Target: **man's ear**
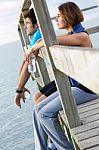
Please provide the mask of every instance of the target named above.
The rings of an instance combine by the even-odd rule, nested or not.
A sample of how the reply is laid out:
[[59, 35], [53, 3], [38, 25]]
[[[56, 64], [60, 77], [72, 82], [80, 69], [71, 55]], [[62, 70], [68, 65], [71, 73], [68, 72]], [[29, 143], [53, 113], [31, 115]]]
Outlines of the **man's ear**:
[[33, 26], [36, 28], [38, 28], [38, 24], [37, 23]]

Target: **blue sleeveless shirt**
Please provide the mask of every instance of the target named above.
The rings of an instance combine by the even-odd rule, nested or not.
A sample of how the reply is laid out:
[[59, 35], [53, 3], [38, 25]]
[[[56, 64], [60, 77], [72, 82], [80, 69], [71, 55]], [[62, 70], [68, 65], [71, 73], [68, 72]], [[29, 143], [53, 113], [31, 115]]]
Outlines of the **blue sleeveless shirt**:
[[[81, 23], [78, 24], [73, 27], [73, 31], [67, 33], [70, 34], [71, 34], [71, 35], [75, 33], [86, 32], [84, 27], [83, 27]], [[80, 82], [78, 82], [74, 79], [69, 77], [69, 80], [72, 87], [77, 87], [79, 83]]]
[[[69, 78], [69, 79], [71, 87], [77, 87], [88, 93], [94, 94], [93, 93], [93, 92], [84, 86], [74, 79], [70, 77]], [[68, 33], [68, 34], [72, 34], [71, 35], [75, 33], [77, 33], [84, 32], [88, 34], [84, 27], [83, 27], [81, 23], [78, 24], [73, 27], [73, 31]]]

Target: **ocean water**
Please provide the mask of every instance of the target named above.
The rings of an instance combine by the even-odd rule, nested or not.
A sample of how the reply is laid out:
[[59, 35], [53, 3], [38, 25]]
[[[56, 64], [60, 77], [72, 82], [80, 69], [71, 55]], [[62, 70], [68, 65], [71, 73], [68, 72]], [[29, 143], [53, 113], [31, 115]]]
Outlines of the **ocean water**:
[[[20, 42], [16, 41], [17, 42], [10, 43], [5, 45], [1, 45], [0, 48], [0, 150], [34, 150], [34, 138], [33, 133], [32, 118], [32, 114], [33, 104], [32, 100], [27, 100], [25, 104], [22, 104], [22, 108], [20, 110], [15, 104], [15, 99], [14, 101], [15, 94], [15, 90], [18, 77], [19, 66], [22, 60], [22, 56], [23, 54]], [[36, 84], [30, 80], [27, 86], [30, 90], [33, 97], [34, 92], [36, 92]]]

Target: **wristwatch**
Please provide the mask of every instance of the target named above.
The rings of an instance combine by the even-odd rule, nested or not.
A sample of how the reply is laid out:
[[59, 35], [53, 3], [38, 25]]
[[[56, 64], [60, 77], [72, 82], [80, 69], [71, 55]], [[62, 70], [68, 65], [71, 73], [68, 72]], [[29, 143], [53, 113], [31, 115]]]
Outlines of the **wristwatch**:
[[23, 90], [17, 89], [16, 88], [16, 93], [23, 93]]

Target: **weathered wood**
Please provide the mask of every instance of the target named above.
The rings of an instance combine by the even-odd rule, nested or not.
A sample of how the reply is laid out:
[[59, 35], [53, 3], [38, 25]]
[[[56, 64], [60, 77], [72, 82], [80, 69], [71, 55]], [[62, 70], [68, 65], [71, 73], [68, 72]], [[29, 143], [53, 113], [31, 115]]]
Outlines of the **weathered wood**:
[[87, 87], [96, 93], [99, 93], [99, 83], [97, 82], [99, 77], [99, 51], [98, 49], [86, 48], [72, 47], [58, 46], [54, 46], [49, 49], [51, 49], [51, 53], [55, 64], [56, 68], [63, 72], [72, 77]]
[[39, 73], [41, 78], [42, 78], [43, 82], [43, 86], [49, 83], [50, 81], [50, 80], [47, 70], [44, 60], [45, 59], [43, 59], [39, 57], [37, 57], [37, 65], [39, 69]]
[[29, 45], [29, 40], [27, 35], [26, 32], [25, 28], [24, 27], [24, 23], [21, 23], [19, 24], [21, 31], [24, 42], [24, 43], [27, 48], [28, 43]]
[[[98, 141], [99, 135], [99, 108], [97, 109], [97, 112], [94, 112], [96, 111], [92, 109], [95, 108], [96, 108], [96, 105], [97, 104], [97, 108], [98, 106], [99, 107], [99, 103], [99, 102], [97, 103], [95, 103], [92, 104], [84, 108], [83, 106], [83, 108], [79, 108], [79, 111], [83, 109], [83, 119], [85, 124], [79, 127], [72, 129], [71, 132], [73, 137], [79, 146], [81, 150], [91, 150], [91, 148], [98, 149], [99, 147], [99, 139]], [[82, 114], [82, 113], [78, 115], [80, 115], [80, 119]], [[84, 104], [90, 103], [91, 102], [88, 102]], [[98, 101], [96, 100], [92, 100], [95, 101], [97, 102]], [[86, 110], [87, 107], [87, 112]], [[85, 109], [85, 113], [84, 111]]]
[[[94, 115], [98, 113], [99, 113], [99, 108], [95, 108], [97, 109], [92, 110], [94, 109], [90, 110], [92, 111], [85, 112], [80, 114], [80, 118], [82, 119], [86, 117]], [[78, 112], [79, 112], [79, 111], [78, 110]]]
[[91, 34], [99, 32], [99, 25], [91, 28], [88, 28], [87, 31], [90, 35]]
[[89, 103], [84, 103], [80, 105], [76, 106], [79, 108], [77, 109], [84, 108], [85, 108], [89, 106], [94, 104], [99, 103], [99, 98], [96, 99], [92, 101], [87, 102]]
[[96, 127], [96, 128], [89, 130], [88, 131], [77, 134], [76, 133], [76, 138], [80, 141], [86, 140], [91, 137], [94, 137], [99, 135], [99, 127]]
[[19, 22], [22, 23], [23, 22], [22, 11], [28, 10], [31, 4], [31, 0], [24, 0], [22, 5], [20, 14], [19, 18]]
[[[51, 55], [49, 50], [49, 46], [51, 46], [55, 44], [57, 44], [56, 38], [55, 35], [53, 28], [48, 11], [47, 6], [45, 0], [31, 0], [32, 4], [33, 2], [34, 9], [36, 13], [41, 31], [43, 33], [43, 37], [45, 44], [45, 45], [48, 55], [49, 61], [50, 59], [51, 67], [52, 71], [55, 76], [56, 81], [58, 88], [59, 91], [62, 98], [62, 105], [67, 118], [68, 118], [69, 125], [71, 128], [76, 126], [80, 125], [80, 121], [76, 107], [76, 105], [71, 94], [71, 91], [67, 76], [66, 76], [60, 72], [56, 69], [55, 68]], [[70, 112], [71, 105], [72, 103], [72, 108]], [[47, 37], [46, 35], [47, 33]], [[69, 95], [69, 99], [68, 97]], [[64, 91], [66, 92], [63, 92]]]
[[99, 150], [99, 146], [95, 147], [89, 149], [91, 150]]
[[82, 119], [83, 123], [85, 124], [99, 120], [99, 113], [91, 116], [89, 116], [87, 117]]
[[18, 30], [18, 31], [21, 42], [23, 49], [25, 45], [23, 37], [21, 31], [20, 27]]
[[[91, 110], [93, 110], [99, 108], [99, 102], [97, 103], [84, 108], [81, 108], [78, 110], [80, 115], [81, 114], [84, 112], [87, 112]], [[98, 98], [98, 100], [99, 100], [99, 99]], [[94, 100], [93, 99], [93, 101], [94, 101]]]
[[75, 128], [71, 129], [71, 132], [75, 135], [79, 133], [82, 133], [95, 128], [99, 127], [99, 120], [97, 120], [97, 121], [86, 124]]
[[90, 138], [86, 140], [86, 139], [82, 141], [80, 141], [79, 145], [81, 145], [81, 149], [84, 150], [85, 150], [89, 149], [89, 150], [91, 149], [90, 148], [99, 146], [99, 136], [95, 136], [95, 137]]

